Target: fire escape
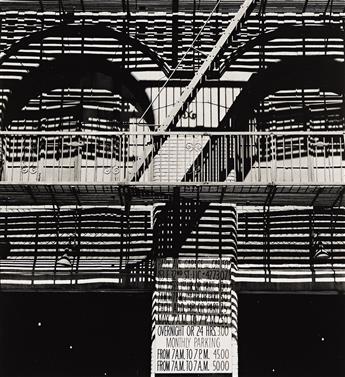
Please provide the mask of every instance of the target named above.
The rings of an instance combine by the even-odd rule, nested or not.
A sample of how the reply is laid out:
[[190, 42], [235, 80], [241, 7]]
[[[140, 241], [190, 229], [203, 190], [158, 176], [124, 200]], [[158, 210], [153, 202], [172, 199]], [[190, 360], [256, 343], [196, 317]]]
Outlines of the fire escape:
[[[66, 263], [74, 263], [73, 244], [80, 242], [80, 206], [121, 206], [124, 222], [121, 244], [128, 248], [129, 233], [127, 224], [132, 206], [172, 202], [176, 200], [187, 206], [196, 200], [200, 203], [221, 203], [264, 207], [265, 230], [269, 228], [269, 210], [271, 206], [282, 205], [329, 207], [343, 205], [345, 140], [344, 135], [344, 81], [339, 79], [344, 74], [344, 24], [337, 17], [335, 25], [328, 22], [332, 15], [328, 2], [324, 13], [325, 23], [307, 23], [303, 16], [292, 25], [280, 25], [266, 29], [266, 1], [245, 0], [238, 10], [222, 30], [218, 39], [207, 53], [200, 53], [199, 38], [211, 18], [217, 11], [218, 2], [179, 63], [175, 52], [175, 67], [170, 67], [161, 59], [154, 56], [151, 49], [124, 35], [131, 27], [123, 21], [123, 32], [110, 31], [106, 27], [73, 23], [73, 12], [64, 11], [61, 23], [42, 31], [43, 38], [29, 35], [5, 48], [0, 60], [1, 66], [6, 67], [30, 44], [40, 44], [44, 51], [44, 38], [52, 38], [57, 32], [61, 41], [76, 37], [86, 41], [92, 37], [115, 36], [123, 44], [137, 47], [149, 55], [168, 77], [166, 84], [179, 72], [179, 64], [191, 54], [197, 54], [202, 62], [195, 68], [193, 77], [183, 79], [188, 81], [179, 98], [175, 98], [166, 117], [155, 124], [153, 106], [160, 95], [148, 97], [131, 75], [124, 76], [121, 90], [113, 95], [122, 95], [129, 104], [135, 100], [138, 121], [134, 128], [123, 128], [121, 116], [128, 108], [114, 108], [110, 118], [115, 121], [111, 132], [101, 124], [95, 132], [86, 119], [95, 118], [104, 110], [89, 106], [86, 118], [82, 103], [72, 109], [78, 114], [79, 121], [74, 130], [53, 130], [43, 124], [37, 130], [13, 129], [8, 127], [29, 99], [36, 97], [43, 90], [38, 83], [42, 73], [47, 80], [47, 88], [54, 90], [68, 81], [101, 65], [104, 77], [121, 77], [122, 68], [132, 68], [125, 48], [122, 61], [114, 67], [96, 55], [88, 56], [88, 64], [64, 50], [54, 62], [55, 77], [50, 77], [51, 63], [41, 57], [39, 69], [30, 72], [18, 62], [17, 68], [28, 74], [10, 89], [7, 108], [2, 114], [2, 129], [0, 139], [2, 154], [0, 192], [0, 201], [3, 206], [36, 206], [53, 204], [55, 209], [61, 206], [76, 206], [75, 211], [70, 213], [74, 238], [64, 244], [70, 251]], [[200, 90], [220, 81], [223, 74], [251, 60], [255, 61], [254, 73], [250, 76], [215, 127], [180, 127], [181, 120], [192, 120], [197, 117]], [[276, 40], [285, 48], [285, 38], [297, 39], [299, 56], [270, 54]], [[313, 56], [310, 39], [316, 40], [325, 38], [324, 50], [335, 48], [332, 42], [337, 41], [336, 53], [317, 57]], [[94, 90], [101, 89], [102, 79], [101, 75], [87, 78], [94, 84]], [[254, 18], [257, 35], [241, 43], [250, 30]], [[179, 208], [168, 213], [174, 223], [180, 214]], [[55, 111], [43, 107], [39, 96], [38, 105], [42, 114]], [[200, 214], [191, 210], [190, 221], [196, 221]], [[54, 211], [54, 221], [60, 225], [59, 213]], [[82, 101], [86, 103], [88, 94], [86, 90], [82, 92]], [[1, 79], [2, 90], [7, 88], [7, 80]], [[81, 48], [81, 54], [87, 54], [85, 41]], [[78, 262], [71, 278], [71, 282], [78, 272]], [[175, 237], [183, 237], [183, 229], [179, 229]], [[265, 247], [269, 248], [269, 237], [265, 237]], [[25, 116], [30, 117], [30, 109], [26, 108]], [[138, 262], [132, 270], [142, 268]], [[264, 257], [269, 265], [269, 253]], [[55, 239], [59, 239], [58, 225]], [[68, 72], [67, 78], [60, 72]], [[319, 103], [323, 95], [324, 103]]]
[[[284, 203], [323, 206], [335, 201], [343, 188], [344, 150], [343, 126], [340, 119], [337, 127], [322, 128], [311, 124], [310, 120], [318, 109], [306, 104], [294, 112], [299, 126], [287, 128], [280, 120], [290, 109], [268, 108], [263, 99], [281, 88], [286, 88], [285, 99], [294, 101], [292, 93], [288, 91], [289, 82], [299, 80], [305, 75], [304, 86], [298, 94], [304, 102], [313, 100], [308, 86], [325, 66], [332, 70], [335, 77], [327, 77], [328, 84], [319, 79], [318, 83], [324, 91], [332, 89], [341, 96], [344, 85], [342, 80], [335, 81], [343, 71], [343, 63], [326, 57], [318, 63], [313, 56], [306, 55], [301, 59], [288, 57], [279, 64], [268, 64], [264, 45], [269, 38], [279, 38], [278, 34], [300, 36], [305, 40], [320, 33], [330, 38], [343, 38], [342, 26], [283, 26], [285, 30], [261, 31], [256, 41], [250, 40], [249, 45], [237, 47], [223, 59], [229, 45], [237, 45], [237, 37], [256, 5], [260, 21], [264, 19], [264, 2], [244, 1], [229, 23], [173, 106], [166, 118], [157, 125], [148, 124], [153, 120], [152, 105], [144, 96], [139, 103], [143, 115], [139, 121], [149, 126], [146, 131], [84, 131], [77, 127], [75, 131], [52, 131], [44, 129], [33, 131], [9, 131], [8, 126], [28, 96], [34, 94], [29, 89], [39, 78], [34, 74], [13, 88], [13, 100], [3, 116], [1, 133], [2, 161], [0, 191], [7, 204], [46, 204], [52, 202], [59, 204], [124, 204], [129, 197], [136, 204], [171, 200], [177, 187], [182, 196], [198, 195], [201, 200], [263, 206], [269, 200], [271, 205]], [[249, 47], [254, 47], [259, 45], [259, 73], [252, 76], [216, 127], [197, 129], [182, 129], [176, 125], [184, 117], [193, 117], [191, 106], [202, 86], [210, 83], [240, 59]], [[68, 71], [73, 76], [83, 63], [75, 59], [71, 65], [71, 57], [67, 53], [56, 61], [56, 69]], [[6, 49], [0, 61], [5, 66], [11, 54], [16, 54], [24, 44], [23, 40]], [[344, 106], [337, 96], [329, 105], [325, 103], [328, 113], [339, 111], [344, 113]], [[81, 34], [81, 27], [71, 24], [61, 27], [62, 36]], [[89, 60], [88, 66], [101, 64], [96, 56]], [[86, 39], [89, 33], [87, 24], [83, 30]], [[196, 49], [197, 37], [189, 49]], [[43, 71], [49, 69], [42, 60]], [[292, 70], [297, 74], [283, 75]], [[167, 79], [173, 78], [176, 68]], [[81, 118], [81, 125], [88, 127]], [[17, 91], [22, 95], [19, 101]], [[100, 35], [105, 31], [99, 28]]]

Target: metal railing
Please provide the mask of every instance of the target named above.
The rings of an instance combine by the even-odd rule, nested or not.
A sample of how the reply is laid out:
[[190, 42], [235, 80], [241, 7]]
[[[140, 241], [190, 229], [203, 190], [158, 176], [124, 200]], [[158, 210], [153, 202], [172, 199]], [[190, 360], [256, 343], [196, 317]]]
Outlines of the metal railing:
[[10, 183], [59, 182], [108, 183], [161, 183], [175, 184], [179, 182], [206, 183], [230, 182], [265, 183], [269, 182], [299, 184], [306, 183], [340, 183], [344, 182], [345, 136], [342, 132], [210, 132], [205, 133], [189, 132], [51, 132], [47, 131], [37, 132], [4, 131], [0, 133], [1, 163], [1, 180]]

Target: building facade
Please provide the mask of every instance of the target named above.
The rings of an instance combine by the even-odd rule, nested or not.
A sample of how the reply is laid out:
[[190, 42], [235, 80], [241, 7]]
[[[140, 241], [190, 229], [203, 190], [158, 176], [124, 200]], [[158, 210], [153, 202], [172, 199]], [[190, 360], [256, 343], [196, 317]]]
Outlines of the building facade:
[[241, 309], [239, 294], [343, 294], [345, 278], [344, 217], [345, 123], [345, 4], [339, 0], [298, 0], [291, 2], [275, 0], [244, 0], [204, 1], [174, 0], [150, 1], [28, 0], [20, 2], [2, 1], [0, 10], [1, 170], [0, 195], [0, 283], [2, 292], [129, 292], [134, 295], [145, 292], [152, 296], [150, 350], [150, 370], [137, 372], [152, 376], [175, 375], [241, 375], [238, 316]]

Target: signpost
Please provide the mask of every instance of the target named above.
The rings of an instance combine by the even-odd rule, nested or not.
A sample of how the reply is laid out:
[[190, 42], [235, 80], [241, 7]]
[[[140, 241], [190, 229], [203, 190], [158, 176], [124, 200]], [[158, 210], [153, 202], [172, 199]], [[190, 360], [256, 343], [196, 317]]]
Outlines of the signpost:
[[178, 373], [202, 373], [206, 374], [215, 373], [220, 373], [222, 374], [231, 372], [231, 347], [230, 326], [196, 325], [158, 325], [156, 331], [154, 363], [155, 373], [160, 374], [167, 373], [171, 374]]
[[176, 258], [160, 259], [157, 263], [157, 280], [154, 301], [152, 359], [152, 375], [157, 376], [167, 374], [199, 374], [230, 375], [232, 371], [232, 361], [231, 348], [232, 342], [231, 319], [231, 259], [223, 260], [219, 258], [190, 259]]

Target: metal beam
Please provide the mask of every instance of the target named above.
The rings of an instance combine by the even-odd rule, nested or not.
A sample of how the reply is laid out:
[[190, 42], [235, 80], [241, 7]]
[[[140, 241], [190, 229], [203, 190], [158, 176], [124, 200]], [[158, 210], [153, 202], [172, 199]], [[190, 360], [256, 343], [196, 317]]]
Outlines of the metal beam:
[[172, 44], [171, 42], [172, 48], [172, 54], [171, 58], [172, 66], [173, 68], [177, 66], [178, 65], [178, 61], [179, 39], [179, 17], [178, 13], [179, 9], [179, 0], [172, 0]]
[[179, 119], [185, 111], [188, 106], [195, 97], [201, 84], [205, 81], [207, 73], [212, 70], [214, 63], [222, 54], [227, 44], [242, 22], [246, 19], [253, 9], [256, 3], [256, 0], [245, 0], [237, 13], [230, 22], [228, 26], [223, 33], [204, 62], [196, 73], [187, 87], [186, 87], [181, 96], [175, 104], [171, 112], [160, 127], [158, 131], [165, 131], [172, 127], [174, 127]]
[[18, 53], [22, 49], [29, 49], [32, 44], [36, 43], [38, 44], [43, 42], [46, 38], [59, 36], [60, 38], [64, 37], [69, 38], [73, 37], [78, 38], [84, 37], [85, 38], [113, 38], [120, 43], [128, 45], [134, 50], [136, 49], [142, 52], [146, 56], [150, 58], [167, 76], [170, 72], [170, 68], [164, 60], [158, 56], [156, 52], [140, 41], [139, 39], [133, 38], [121, 31], [117, 30], [101, 25], [93, 25], [88, 24], [78, 25], [75, 24], [69, 25], [64, 22], [38, 32], [32, 33], [22, 38], [18, 41], [12, 44], [9, 48], [4, 50], [0, 58], [0, 65], [6, 63], [10, 58]]
[[[105, 89], [112, 93], [119, 94], [134, 106], [142, 113], [150, 103], [144, 87], [127, 71], [121, 68], [120, 64], [110, 62], [101, 56], [84, 54], [63, 54], [53, 60], [44, 62], [38, 67], [33, 69], [21, 80], [15, 82], [11, 88], [12, 94], [8, 104], [6, 112], [2, 120], [2, 127], [5, 129], [13, 119], [17, 118], [20, 111], [28, 102], [31, 99], [44, 92], [48, 92], [53, 89], [75, 85], [72, 87], [79, 87], [88, 85], [94, 89]], [[154, 115], [152, 109], [145, 116], [147, 123], [151, 124], [154, 123]], [[8, 85], [7, 80], [0, 79], [0, 88], [6, 88]], [[102, 73], [108, 80], [100, 80], [96, 78]], [[89, 78], [89, 85], [86, 79], [82, 81], [83, 78]]]
[[297, 24], [293, 25], [284, 25], [280, 26], [276, 29], [262, 33], [253, 38], [233, 51], [230, 55], [223, 63], [220, 68], [220, 77], [224, 74], [228, 68], [246, 53], [254, 50], [256, 46], [269, 43], [271, 41], [278, 39], [300, 39], [304, 38], [309, 39], [322, 39], [329, 38], [344, 39], [344, 28], [338, 25], [327, 24], [319, 25], [300, 25]]
[[[236, 14], [231, 20], [228, 26], [223, 33], [201, 66], [198, 70], [189, 84], [185, 89], [180, 97], [174, 105], [172, 111], [159, 127], [157, 131], [167, 131], [175, 126], [178, 121], [195, 97], [201, 85], [206, 79], [208, 73], [212, 70], [215, 63], [223, 53], [229, 41], [240, 26], [247, 18], [255, 6], [256, 4], [256, 0], [245, 0]], [[131, 180], [138, 180], [145, 170], [150, 169], [154, 156], [158, 153], [159, 149], [157, 146], [153, 146], [151, 150], [141, 165], [135, 164], [132, 170]]]
[[253, 115], [253, 111], [260, 101], [268, 95], [274, 93], [278, 90], [299, 88], [303, 84], [305, 88], [310, 89], [317, 88], [326, 91], [331, 91], [340, 95], [344, 94], [344, 82], [338, 78], [343, 74], [343, 63], [337, 61], [331, 57], [325, 56], [299, 56], [297, 57], [288, 57], [282, 60], [278, 63], [272, 63], [263, 71], [251, 77], [248, 81], [246, 86], [236, 98], [220, 123], [219, 128], [223, 130], [227, 128], [230, 118], [239, 119], [235, 125], [234, 121], [231, 126], [233, 131], [238, 131], [240, 127], [247, 127], [249, 118]]

